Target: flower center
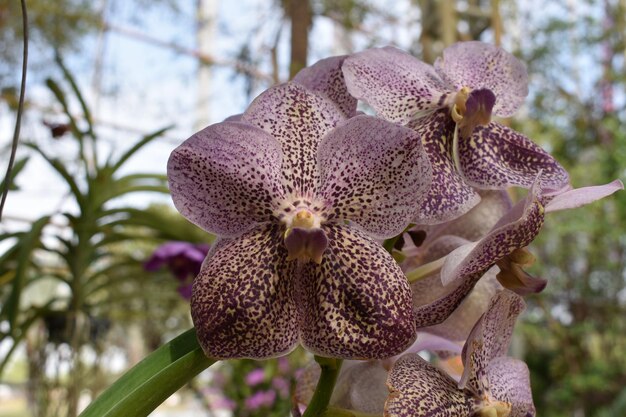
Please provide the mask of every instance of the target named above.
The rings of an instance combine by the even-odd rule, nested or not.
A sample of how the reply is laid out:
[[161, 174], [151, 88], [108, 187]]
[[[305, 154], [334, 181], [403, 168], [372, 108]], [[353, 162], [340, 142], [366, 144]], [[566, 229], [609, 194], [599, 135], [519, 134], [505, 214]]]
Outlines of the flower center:
[[284, 242], [288, 252], [288, 260], [292, 260], [296, 259], [303, 262], [313, 261], [317, 263], [321, 263], [323, 254], [328, 246], [328, 239], [325, 232], [321, 227], [322, 218], [307, 207], [299, 207], [293, 214], [287, 213], [282, 220], [286, 226], [284, 237]]
[[508, 417], [511, 412], [511, 404], [506, 402], [498, 401], [491, 401], [486, 399], [479, 405], [476, 414], [480, 417]]
[[465, 137], [470, 135], [475, 127], [479, 125], [487, 125], [491, 120], [491, 114], [496, 100], [495, 96], [491, 90], [485, 88], [473, 90], [465, 85], [455, 95], [451, 104], [451, 116], [461, 131], [461, 134]]

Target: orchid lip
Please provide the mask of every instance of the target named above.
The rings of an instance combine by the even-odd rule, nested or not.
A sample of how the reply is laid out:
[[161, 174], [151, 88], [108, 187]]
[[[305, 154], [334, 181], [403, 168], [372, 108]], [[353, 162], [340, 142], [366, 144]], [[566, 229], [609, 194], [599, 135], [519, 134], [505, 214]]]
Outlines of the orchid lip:
[[324, 231], [321, 226], [324, 219], [317, 211], [317, 206], [310, 210], [309, 206], [314, 205], [307, 201], [297, 200], [290, 205], [295, 209], [288, 207], [283, 210], [283, 214], [280, 220], [285, 224], [284, 243], [288, 253], [287, 260], [297, 260], [303, 262], [312, 261], [320, 265], [324, 253], [328, 246], [328, 239]]
[[495, 94], [490, 90], [486, 88], [472, 89], [464, 85], [457, 93], [453, 95], [449, 105], [451, 109], [451, 116], [454, 121], [462, 129], [465, 137], [471, 132], [476, 125], [487, 125], [491, 120], [492, 111], [496, 101]]

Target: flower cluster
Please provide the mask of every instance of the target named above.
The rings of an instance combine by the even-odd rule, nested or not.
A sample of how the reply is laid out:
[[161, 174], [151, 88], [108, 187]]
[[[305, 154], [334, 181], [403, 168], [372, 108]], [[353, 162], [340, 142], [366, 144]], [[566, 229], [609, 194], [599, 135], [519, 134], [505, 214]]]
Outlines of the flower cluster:
[[[491, 119], [511, 116], [522, 104], [528, 92], [525, 66], [500, 48], [474, 41], [450, 46], [432, 67], [395, 48], [372, 49], [350, 56], [328, 58], [300, 72], [291, 82], [272, 87], [254, 100], [245, 112], [198, 132], [173, 151], [168, 163], [168, 176], [175, 207], [192, 222], [218, 237], [193, 284], [191, 311], [200, 344], [208, 356], [215, 358], [269, 358], [284, 355], [300, 344], [319, 356], [346, 359], [388, 359], [408, 350], [419, 334], [429, 334], [453, 348], [464, 341], [464, 373], [459, 384], [412, 353], [397, 360], [388, 375], [391, 392], [385, 407], [388, 416], [435, 415], [533, 416], [526, 365], [505, 356], [514, 321], [523, 307], [523, 295], [541, 291], [547, 282], [522, 270], [534, 260], [526, 248], [538, 234], [547, 212], [577, 207], [623, 189], [621, 182], [575, 190], [570, 186], [567, 172], [545, 151], [523, 135]], [[512, 186], [529, 189], [526, 198], [513, 205], [505, 190]], [[349, 379], [354, 387], [372, 385], [355, 383], [360, 370], [381, 374], [379, 367], [355, 366]], [[375, 110], [375, 117], [357, 111], [358, 99]]]

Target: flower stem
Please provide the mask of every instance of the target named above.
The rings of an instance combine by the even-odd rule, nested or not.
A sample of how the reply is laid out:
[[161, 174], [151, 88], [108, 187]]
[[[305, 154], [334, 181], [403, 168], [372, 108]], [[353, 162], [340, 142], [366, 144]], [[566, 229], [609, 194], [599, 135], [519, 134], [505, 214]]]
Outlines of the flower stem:
[[382, 415], [378, 414], [365, 413], [357, 411], [351, 410], [335, 407], [328, 407], [322, 415], [324, 417], [382, 417]]
[[302, 417], [322, 417], [327, 409], [342, 364], [342, 360], [315, 356], [315, 360], [321, 366], [321, 374], [312, 398], [307, 408]]
[[446, 258], [447, 257], [443, 257], [436, 260], [426, 264], [420, 266], [412, 270], [406, 274], [406, 277], [409, 282], [412, 283], [427, 277], [437, 272], [442, 268]]

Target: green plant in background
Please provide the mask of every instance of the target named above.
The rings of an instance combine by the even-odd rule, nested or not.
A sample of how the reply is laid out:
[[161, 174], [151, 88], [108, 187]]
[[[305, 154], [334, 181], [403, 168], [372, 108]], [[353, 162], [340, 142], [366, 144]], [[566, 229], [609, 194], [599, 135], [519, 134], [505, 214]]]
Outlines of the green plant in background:
[[[561, 212], [532, 245], [542, 261], [535, 272], [550, 279], [544, 302], [532, 300], [531, 312], [523, 329], [527, 359], [531, 372], [538, 414], [558, 417], [575, 415], [613, 417], [625, 415], [624, 392], [625, 377], [626, 327], [626, 282], [623, 275], [626, 270], [626, 196], [619, 193], [603, 204], [595, 204], [587, 208], [584, 216]], [[588, 5], [598, 12], [583, 19], [573, 21], [567, 13], [546, 18], [535, 30], [521, 51], [528, 59], [529, 66], [546, 75], [536, 81], [536, 93], [529, 105], [529, 118], [521, 122], [525, 129], [553, 149], [553, 153], [567, 169], [574, 183], [585, 184], [601, 182], [609, 178], [624, 178], [626, 162], [626, 105], [623, 98], [626, 85], [623, 56], [625, 40], [625, 2], [607, 1]], [[565, 10], [569, 7], [565, 2], [555, 2], [555, 6]], [[581, 56], [595, 58], [588, 61]]]
[[[168, 128], [160, 129], [142, 138], [119, 156], [112, 151], [107, 157], [102, 157], [89, 110], [73, 78], [58, 57], [58, 62], [73, 96], [68, 96], [61, 84], [51, 79], [45, 82], [63, 109], [68, 124], [56, 126], [56, 134], [73, 140], [78, 153], [71, 157], [57, 155], [41, 146], [31, 143], [26, 144], [34, 153], [42, 157], [53, 171], [63, 179], [69, 188], [68, 198], [75, 203], [77, 210], [58, 213], [52, 212], [34, 222], [29, 231], [3, 234], [0, 239], [8, 248], [0, 260], [0, 321], [6, 323], [0, 338], [9, 341], [10, 349], [0, 363], [1, 374], [20, 343], [25, 342], [29, 353], [32, 384], [35, 388], [34, 398], [39, 398], [37, 415], [76, 415], [80, 391], [91, 383], [95, 391], [107, 382], [99, 379], [93, 364], [85, 363], [80, 354], [87, 346], [95, 351], [97, 358], [103, 351], [103, 341], [114, 320], [122, 325], [149, 317], [150, 305], [156, 305], [170, 315], [180, 302], [173, 287], [171, 292], [151, 291], [151, 299], [142, 296], [153, 285], [162, 285], [164, 281], [149, 275], [143, 270], [143, 263], [149, 251], [160, 242], [170, 240], [193, 240], [209, 242], [212, 236], [196, 232], [186, 233], [191, 227], [176, 227], [176, 223], [185, 222], [179, 216], [161, 208], [142, 210], [120, 202], [122, 198], [140, 192], [167, 193], [166, 177], [161, 174], [146, 173], [120, 174], [125, 164], [145, 146], [162, 135]], [[56, 383], [43, 373], [47, 359], [55, 355], [69, 366], [68, 374], [58, 375]], [[50, 384], [66, 387], [63, 399], [50, 403]], [[77, 100], [82, 110], [81, 118], [76, 118], [70, 110], [70, 97]], [[22, 160], [16, 165], [15, 176], [23, 167], [27, 160]], [[62, 355], [61, 345], [69, 347], [71, 353]], [[33, 293], [39, 293], [34, 300], [27, 300]], [[177, 316], [187, 319], [186, 312]]]

